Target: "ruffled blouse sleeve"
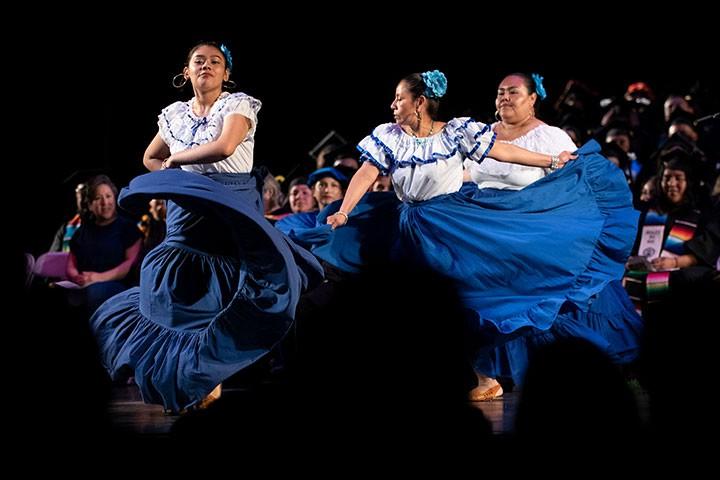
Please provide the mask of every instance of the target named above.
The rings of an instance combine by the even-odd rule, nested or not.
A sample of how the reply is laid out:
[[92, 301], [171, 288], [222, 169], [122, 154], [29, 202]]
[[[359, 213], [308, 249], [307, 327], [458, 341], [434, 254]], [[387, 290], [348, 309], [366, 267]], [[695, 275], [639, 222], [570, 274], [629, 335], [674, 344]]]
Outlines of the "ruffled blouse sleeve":
[[358, 149], [361, 153], [360, 162], [369, 161], [380, 170], [382, 175], [387, 175], [391, 173], [395, 160], [392, 148], [390, 147], [396, 140], [397, 135], [396, 128], [393, 128], [395, 124], [388, 123], [379, 126], [374, 129], [371, 135], [364, 138], [358, 145]]
[[224, 118], [232, 114], [240, 114], [248, 118], [251, 122], [250, 134], [253, 135], [257, 124], [257, 115], [262, 105], [260, 101], [244, 93], [235, 93], [228, 96], [226, 103], [222, 108], [221, 113]]
[[450, 119], [446, 127], [446, 131], [449, 138], [457, 147], [459, 152], [465, 157], [478, 163], [482, 162], [488, 155], [495, 142], [496, 137], [496, 133], [492, 131], [490, 126], [467, 117]]

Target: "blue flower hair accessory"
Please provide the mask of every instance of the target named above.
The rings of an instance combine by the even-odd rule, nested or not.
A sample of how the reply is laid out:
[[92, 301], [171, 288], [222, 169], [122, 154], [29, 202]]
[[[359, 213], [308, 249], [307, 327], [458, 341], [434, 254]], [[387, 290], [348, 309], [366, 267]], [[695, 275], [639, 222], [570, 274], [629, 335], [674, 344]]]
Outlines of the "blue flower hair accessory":
[[420, 74], [426, 87], [424, 94], [427, 98], [439, 99], [447, 92], [447, 80], [444, 74], [438, 70], [434, 70]]
[[543, 77], [536, 73], [532, 73], [532, 78], [535, 84], [535, 90], [540, 100], [544, 100], [547, 96], [547, 93], [543, 85], [544, 76]]
[[232, 55], [230, 51], [226, 45], [221, 43], [220, 47], [219, 47], [225, 58], [227, 67], [225, 67], [229, 70], [232, 70], [232, 63], [233, 65]]

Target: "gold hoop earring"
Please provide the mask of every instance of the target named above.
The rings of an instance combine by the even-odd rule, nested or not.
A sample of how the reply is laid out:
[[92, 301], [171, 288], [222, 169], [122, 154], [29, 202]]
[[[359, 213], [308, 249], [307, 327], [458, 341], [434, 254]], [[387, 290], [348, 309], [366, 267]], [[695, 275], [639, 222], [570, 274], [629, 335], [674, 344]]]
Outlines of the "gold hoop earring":
[[[174, 76], [171, 83], [172, 83], [173, 87], [179, 89], [183, 88], [186, 84], [187, 82], [187, 78], [183, 75], [185, 74], [181, 73]], [[181, 83], [178, 81], [178, 77], [182, 77], [182, 81]]]
[[417, 117], [418, 121], [421, 121], [421, 115], [419, 111], [419, 110], [416, 109], [416, 119]]
[[494, 113], [494, 118], [495, 116], [496, 121], [501, 122], [502, 120], [502, 119], [499, 114], [499, 112], [497, 109]]

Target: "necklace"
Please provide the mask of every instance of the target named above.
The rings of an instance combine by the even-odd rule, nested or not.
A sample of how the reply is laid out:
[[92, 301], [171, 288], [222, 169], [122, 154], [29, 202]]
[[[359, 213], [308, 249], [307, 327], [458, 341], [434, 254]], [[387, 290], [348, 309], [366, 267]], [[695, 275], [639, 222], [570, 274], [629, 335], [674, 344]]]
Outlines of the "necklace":
[[[434, 120], [432, 120], [431, 123], [430, 129], [427, 135], [428, 137], [434, 134]], [[418, 137], [414, 130], [411, 127], [411, 134], [414, 138], [418, 139]]]

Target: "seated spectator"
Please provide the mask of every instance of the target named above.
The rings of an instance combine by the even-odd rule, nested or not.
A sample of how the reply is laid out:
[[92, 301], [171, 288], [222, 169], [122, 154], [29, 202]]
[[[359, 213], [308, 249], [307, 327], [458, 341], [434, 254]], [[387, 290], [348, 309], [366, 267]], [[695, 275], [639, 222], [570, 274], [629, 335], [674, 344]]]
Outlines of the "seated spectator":
[[689, 116], [695, 116], [695, 112], [694, 108], [689, 101], [689, 97], [687, 97], [675, 94], [671, 94], [666, 99], [663, 105], [664, 117], [665, 123], [669, 124], [673, 116], [680, 114], [683, 114]]
[[338, 170], [332, 167], [328, 167], [317, 170], [310, 175], [308, 179], [308, 185], [313, 189], [313, 195], [317, 202], [318, 206], [321, 210], [334, 201], [342, 199], [348, 184], [348, 177]]
[[[669, 294], [673, 291], [690, 290], [706, 282], [716, 270], [715, 263], [719, 246], [711, 236], [706, 239], [710, 242], [701, 247], [691, 248], [698, 241], [694, 238], [702, 231], [712, 230], [712, 221], [718, 217], [708, 210], [708, 200], [699, 187], [696, 168], [691, 157], [679, 150], [665, 157], [658, 175], [657, 200], [641, 215], [638, 236], [633, 250], [634, 256], [628, 266], [629, 271], [625, 279], [625, 284], [631, 297], [644, 311], [648, 303], [663, 302], [678, 296]], [[637, 257], [645, 258], [648, 262], [638, 262]], [[698, 256], [700, 249], [704, 252]]]
[[[319, 210], [321, 210], [331, 203], [344, 197], [344, 193], [348, 183], [347, 177], [337, 169], [330, 167], [326, 167], [317, 170], [308, 177], [307, 183], [318, 206]], [[318, 211], [310, 211], [297, 213], [288, 216], [277, 222], [275, 226], [284, 233], [289, 233], [292, 229], [299, 228], [310, 228], [315, 226]]]
[[648, 206], [656, 201], [657, 189], [656, 191], [657, 177], [653, 176], [645, 182], [642, 186], [639, 199], [642, 205]]
[[264, 212], [264, 216], [272, 223], [290, 214], [291, 212], [288, 203], [281, 186], [277, 178], [268, 172], [265, 176], [262, 193]]
[[297, 177], [290, 182], [288, 195], [290, 208], [292, 213], [296, 213], [316, 211], [318, 209], [317, 204], [313, 195], [312, 190], [307, 184], [307, 177]]
[[166, 232], [166, 217], [167, 209], [165, 199], [153, 199], [149, 201], [149, 213], [142, 216], [141, 221], [137, 224], [144, 236], [142, 252], [147, 253], [164, 240]]
[[88, 214], [87, 203], [87, 184], [81, 183], [75, 187], [76, 207], [76, 214], [67, 222], [62, 224], [56, 233], [52, 244], [49, 250], [51, 252], [70, 252], [70, 240], [82, 223], [82, 219]]
[[142, 241], [142, 234], [134, 222], [128, 219], [118, 216], [116, 200], [117, 196], [117, 188], [107, 176], [99, 175], [91, 180], [88, 187], [88, 200], [90, 219], [77, 230], [70, 243], [70, 256], [67, 267], [67, 278], [84, 289], [76, 291], [80, 294], [75, 299], [78, 303], [86, 305], [90, 314], [107, 299], [129, 287], [125, 282], [126, 277], [139, 258]]

